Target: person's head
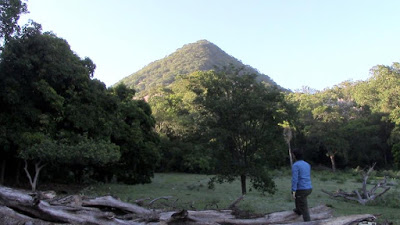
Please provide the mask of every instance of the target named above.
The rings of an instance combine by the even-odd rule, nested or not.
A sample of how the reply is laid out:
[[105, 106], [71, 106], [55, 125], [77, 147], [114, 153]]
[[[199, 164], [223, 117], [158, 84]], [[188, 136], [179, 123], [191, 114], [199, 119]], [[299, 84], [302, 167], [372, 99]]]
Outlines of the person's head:
[[296, 148], [294, 149], [293, 149], [292, 153], [294, 156], [296, 160], [301, 160], [305, 159], [303, 157], [303, 153], [302, 149]]

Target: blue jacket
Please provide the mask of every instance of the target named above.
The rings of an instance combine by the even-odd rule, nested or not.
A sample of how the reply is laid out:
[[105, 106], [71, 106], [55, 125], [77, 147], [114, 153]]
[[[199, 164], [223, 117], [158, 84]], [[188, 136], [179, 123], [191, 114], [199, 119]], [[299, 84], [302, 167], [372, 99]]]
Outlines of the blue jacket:
[[292, 191], [313, 189], [312, 188], [311, 179], [311, 167], [308, 163], [303, 160], [298, 160], [293, 164], [292, 169]]

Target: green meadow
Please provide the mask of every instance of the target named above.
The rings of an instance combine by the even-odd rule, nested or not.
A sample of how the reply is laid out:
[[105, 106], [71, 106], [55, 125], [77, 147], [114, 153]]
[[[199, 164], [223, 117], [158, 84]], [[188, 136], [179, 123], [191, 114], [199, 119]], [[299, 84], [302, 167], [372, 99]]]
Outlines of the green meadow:
[[[120, 198], [121, 200], [133, 203], [139, 199], [145, 199], [144, 202], [147, 203], [154, 199], [161, 197], [168, 197], [168, 199], [161, 199], [155, 202], [151, 207], [169, 210], [188, 209], [196, 210], [213, 209], [225, 209], [241, 195], [240, 184], [238, 180], [231, 183], [216, 184], [214, 189], [208, 189], [208, 181], [211, 176], [205, 175], [177, 173], [156, 173], [151, 184], [137, 185], [107, 184], [91, 185], [82, 190], [81, 194], [90, 196], [111, 195]], [[331, 197], [321, 191], [323, 189], [327, 191], [334, 191], [341, 189], [349, 192], [357, 188], [361, 188], [361, 176], [356, 172], [350, 171], [333, 173], [329, 171], [312, 171], [313, 192], [309, 198], [309, 206], [312, 207], [323, 204], [333, 208], [336, 216], [355, 214], [373, 214], [378, 216], [378, 222], [389, 221], [400, 225], [400, 186], [399, 182], [400, 172], [387, 171], [381, 172], [376, 172], [368, 181], [370, 188], [379, 180], [388, 175], [391, 189], [379, 199], [364, 206], [356, 202], [348, 201]], [[256, 214], [265, 214], [278, 211], [292, 210], [294, 207], [294, 203], [290, 195], [290, 185], [291, 179], [289, 170], [283, 171], [272, 171], [276, 186], [276, 190], [275, 194], [263, 194], [253, 189], [248, 184], [248, 192], [244, 199], [237, 205], [239, 209], [251, 215]]]

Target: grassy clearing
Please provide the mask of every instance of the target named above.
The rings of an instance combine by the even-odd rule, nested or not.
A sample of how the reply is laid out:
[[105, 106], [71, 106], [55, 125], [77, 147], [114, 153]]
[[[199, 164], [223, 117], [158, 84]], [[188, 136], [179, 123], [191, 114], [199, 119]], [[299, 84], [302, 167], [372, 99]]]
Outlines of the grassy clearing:
[[[151, 184], [139, 185], [102, 184], [90, 186], [82, 191], [82, 194], [89, 195], [106, 195], [110, 194], [119, 197], [122, 201], [133, 202], [138, 199], [143, 199], [147, 198], [154, 199], [163, 196], [173, 196], [168, 200], [159, 200], [152, 206], [155, 208], [169, 208], [180, 209], [180, 208], [201, 210], [208, 209], [222, 209], [226, 208], [241, 195], [240, 185], [238, 181], [231, 183], [217, 184], [214, 190], [208, 189], [208, 181], [211, 176], [202, 175], [171, 173], [160, 173], [156, 174]], [[363, 206], [357, 203], [353, 202], [334, 199], [323, 193], [321, 190], [334, 191], [340, 188], [346, 191], [351, 191], [362, 186], [359, 177], [356, 173], [348, 172], [338, 172], [334, 174], [328, 171], [312, 171], [313, 191], [309, 198], [309, 206], [312, 207], [322, 204], [326, 204], [334, 208], [336, 216], [355, 214], [362, 214], [366, 213], [379, 215], [379, 221], [383, 221], [387, 220], [400, 225], [400, 186], [398, 177], [391, 178], [391, 182], [394, 184], [390, 191], [384, 195], [382, 199], [374, 203]], [[294, 208], [294, 203], [290, 196], [290, 171], [273, 171], [277, 188], [277, 192], [273, 195], [268, 194], [264, 195], [257, 191], [250, 189], [244, 200], [241, 201], [238, 205], [240, 209], [258, 214], [263, 214], [278, 211], [290, 210]], [[375, 182], [372, 178], [371, 185]]]

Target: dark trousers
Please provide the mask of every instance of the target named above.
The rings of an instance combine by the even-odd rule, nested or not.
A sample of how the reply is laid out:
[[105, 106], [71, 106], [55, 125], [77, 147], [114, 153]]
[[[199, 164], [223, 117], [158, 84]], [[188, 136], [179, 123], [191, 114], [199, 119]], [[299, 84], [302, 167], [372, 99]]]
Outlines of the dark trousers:
[[296, 210], [303, 216], [303, 220], [306, 221], [310, 221], [310, 216], [309, 212], [307, 199], [308, 195], [310, 195], [312, 191], [312, 189], [307, 189], [309, 190], [297, 190], [295, 196], [295, 202]]

